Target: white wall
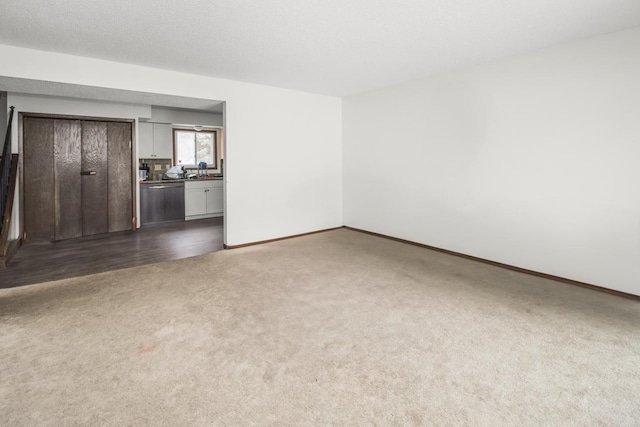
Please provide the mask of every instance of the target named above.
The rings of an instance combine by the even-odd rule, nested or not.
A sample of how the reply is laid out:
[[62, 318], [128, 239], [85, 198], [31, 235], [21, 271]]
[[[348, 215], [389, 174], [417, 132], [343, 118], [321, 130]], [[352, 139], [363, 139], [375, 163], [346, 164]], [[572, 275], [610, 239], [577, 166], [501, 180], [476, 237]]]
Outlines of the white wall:
[[9, 111], [9, 107], [7, 103], [7, 96], [4, 94], [0, 94], [0, 145], [3, 145], [5, 141], [6, 129]]
[[145, 105], [123, 104], [79, 100], [45, 96], [38, 96], [23, 94], [9, 93], [7, 98], [9, 106], [15, 107], [12, 135], [12, 151], [17, 154], [18, 150], [19, 139], [18, 130], [18, 117], [19, 113], [34, 113], [64, 115], [87, 116], [103, 118], [133, 119], [137, 120], [140, 117], [150, 117], [151, 113], [151, 107]]
[[233, 245], [318, 230], [342, 225], [341, 168], [341, 99], [270, 87], [106, 61], [0, 45], [0, 75], [22, 78], [226, 101], [225, 133], [226, 244]]
[[343, 104], [344, 221], [347, 225], [529, 269], [640, 295], [640, 36], [640, 27], [635, 29], [550, 48], [517, 57], [346, 98]]
[[152, 106], [152, 113], [151, 122], [184, 125], [196, 125], [221, 127], [223, 123], [222, 114], [201, 112], [197, 111], [187, 111]]

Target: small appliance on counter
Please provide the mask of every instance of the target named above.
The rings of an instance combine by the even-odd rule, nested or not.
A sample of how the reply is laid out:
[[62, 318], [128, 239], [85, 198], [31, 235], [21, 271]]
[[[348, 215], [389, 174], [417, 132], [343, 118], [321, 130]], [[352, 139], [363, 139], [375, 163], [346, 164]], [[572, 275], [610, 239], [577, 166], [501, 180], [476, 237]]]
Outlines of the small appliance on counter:
[[149, 173], [150, 169], [148, 164], [146, 163], [142, 163], [142, 164], [139, 168], [139, 180], [142, 181], [147, 180], [149, 176]]

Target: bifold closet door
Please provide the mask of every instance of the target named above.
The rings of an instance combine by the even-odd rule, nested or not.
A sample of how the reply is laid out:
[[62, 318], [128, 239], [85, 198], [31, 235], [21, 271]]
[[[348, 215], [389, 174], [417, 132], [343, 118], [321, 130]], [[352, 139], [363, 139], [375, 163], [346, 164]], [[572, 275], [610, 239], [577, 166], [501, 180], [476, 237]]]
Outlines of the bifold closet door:
[[122, 231], [134, 229], [132, 207], [132, 159], [131, 155], [132, 129], [131, 123], [119, 122], [109, 122], [107, 126], [108, 140], [108, 232]]
[[109, 232], [108, 211], [109, 207], [108, 194], [108, 162], [107, 155], [108, 149], [107, 122], [91, 121], [82, 121], [82, 129], [81, 170], [76, 178], [81, 185], [82, 229], [82, 235], [87, 236]]
[[132, 123], [122, 122], [24, 117], [23, 124], [24, 179], [24, 213], [26, 238], [28, 242], [61, 240], [116, 231], [134, 230], [132, 207], [132, 160], [131, 155]]
[[23, 156], [24, 172], [23, 177], [24, 193], [23, 197], [24, 203], [24, 231], [28, 242], [49, 241], [55, 240], [54, 175], [54, 159], [53, 155], [54, 127], [54, 119], [25, 117], [23, 121]]
[[54, 119], [54, 170], [55, 192], [54, 198], [55, 210], [55, 240], [60, 240], [81, 237], [83, 229], [82, 218], [82, 191], [81, 187], [82, 131], [81, 120], [64, 120]]

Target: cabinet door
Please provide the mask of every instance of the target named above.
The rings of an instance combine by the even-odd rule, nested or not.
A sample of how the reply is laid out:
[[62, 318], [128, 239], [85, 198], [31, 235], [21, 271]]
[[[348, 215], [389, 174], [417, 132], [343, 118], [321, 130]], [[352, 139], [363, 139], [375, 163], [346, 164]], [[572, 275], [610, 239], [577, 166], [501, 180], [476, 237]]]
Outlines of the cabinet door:
[[149, 123], [144, 123], [140, 122], [138, 126], [138, 157], [148, 159], [154, 157], [153, 130], [153, 124]]
[[219, 188], [209, 188], [207, 192], [207, 214], [214, 213], [219, 213], [223, 212], [223, 207], [224, 203], [223, 196], [223, 188]]
[[202, 215], [206, 214], [207, 203], [206, 194], [204, 189], [189, 189], [185, 188], [185, 216]]
[[172, 159], [173, 155], [173, 141], [172, 128], [170, 124], [161, 124], [153, 123], [153, 136], [155, 157], [165, 159]]

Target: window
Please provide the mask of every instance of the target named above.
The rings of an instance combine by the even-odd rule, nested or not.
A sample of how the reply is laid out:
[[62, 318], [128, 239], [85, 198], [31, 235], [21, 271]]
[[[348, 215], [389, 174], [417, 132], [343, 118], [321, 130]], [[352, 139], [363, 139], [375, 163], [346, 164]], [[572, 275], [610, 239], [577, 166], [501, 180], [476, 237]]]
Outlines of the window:
[[174, 129], [174, 154], [175, 164], [187, 167], [197, 167], [200, 162], [206, 162], [208, 168], [217, 168], [217, 130], [207, 130], [197, 131], [190, 129]]

